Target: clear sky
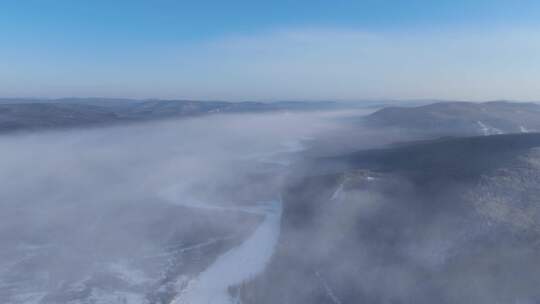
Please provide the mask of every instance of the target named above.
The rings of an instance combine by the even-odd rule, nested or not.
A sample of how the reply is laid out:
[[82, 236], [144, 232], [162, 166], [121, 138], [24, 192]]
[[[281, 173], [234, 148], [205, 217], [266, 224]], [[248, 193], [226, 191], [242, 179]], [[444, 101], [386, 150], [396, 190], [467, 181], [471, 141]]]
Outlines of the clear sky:
[[405, 99], [428, 98], [473, 100], [504, 99], [540, 100], [540, 0], [367, 0], [345, 1], [294, 0], [282, 1], [136, 0], [1, 0], [0, 5], [0, 96], [43, 97], [85, 96], [238, 100], [322, 100]]

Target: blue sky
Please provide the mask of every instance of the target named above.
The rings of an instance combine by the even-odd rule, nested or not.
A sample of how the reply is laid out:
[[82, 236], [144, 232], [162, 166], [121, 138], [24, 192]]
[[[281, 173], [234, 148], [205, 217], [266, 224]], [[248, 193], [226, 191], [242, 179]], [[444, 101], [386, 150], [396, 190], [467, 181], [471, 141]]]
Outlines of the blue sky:
[[240, 100], [312, 99], [358, 100], [375, 98], [390, 99], [431, 98], [481, 100], [486, 99], [511, 99], [540, 100], [540, 89], [536, 84], [540, 74], [540, 1], [457, 0], [451, 1], [390, 0], [324, 1], [195, 1], [149, 0], [145, 1], [19, 0], [2, 0], [0, 4], [0, 96], [37, 96], [42, 97], [87, 96]]

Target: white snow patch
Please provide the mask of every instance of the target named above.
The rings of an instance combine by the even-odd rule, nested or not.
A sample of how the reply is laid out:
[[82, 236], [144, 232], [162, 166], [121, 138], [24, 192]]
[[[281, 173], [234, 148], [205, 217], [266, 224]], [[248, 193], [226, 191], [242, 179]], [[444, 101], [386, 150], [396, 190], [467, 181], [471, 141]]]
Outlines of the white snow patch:
[[178, 297], [172, 301], [173, 304], [230, 304], [236, 301], [228, 292], [229, 287], [238, 285], [251, 279], [256, 275], [263, 271], [270, 260], [279, 237], [282, 208], [280, 200], [268, 204], [265, 210], [266, 218], [255, 231], [245, 242], [223, 254], [211, 265], [195, 279], [190, 281], [185, 289], [181, 291]]
[[331, 200], [339, 200], [341, 197], [343, 193], [344, 189], [344, 182], [342, 182], [334, 192], [331, 197]]
[[[341, 199], [343, 196], [345, 191], [344, 188], [345, 183], [347, 183], [349, 179], [346, 177], [340, 184], [336, 189], [332, 195], [330, 199], [331, 200], [333, 201]], [[377, 180], [377, 178], [372, 176], [366, 176], [364, 177], [367, 182], [372, 182], [376, 180]]]
[[482, 134], [487, 136], [488, 135], [503, 134], [503, 132], [499, 129], [492, 127], [489, 126], [480, 121], [477, 121], [478, 126], [480, 127], [480, 132], [481, 130]]
[[323, 287], [324, 288], [327, 295], [334, 304], [340, 304], [342, 303], [340, 299], [338, 298], [333, 290], [328, 284], [319, 271], [316, 271], [315, 274], [318, 279], [320, 283]]

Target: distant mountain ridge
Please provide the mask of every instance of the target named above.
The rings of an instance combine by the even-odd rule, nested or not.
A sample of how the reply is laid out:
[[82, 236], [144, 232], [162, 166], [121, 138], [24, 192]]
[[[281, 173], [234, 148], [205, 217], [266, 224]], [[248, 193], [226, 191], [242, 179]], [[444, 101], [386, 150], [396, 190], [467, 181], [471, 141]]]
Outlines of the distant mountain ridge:
[[[294, 101], [260, 102], [249, 101], [239, 102], [148, 99], [144, 100], [113, 98], [72, 98], [50, 99], [15, 98], [0, 98], [0, 133], [4, 132], [92, 126], [173, 118], [191, 117], [219, 113], [245, 113], [283, 111], [307, 111], [349, 109], [368, 107], [361, 103], [344, 103], [328, 101]], [[440, 102], [417, 106], [387, 106], [367, 116], [362, 121], [370, 127], [383, 128], [394, 128], [434, 136], [465, 136], [536, 132], [540, 130], [540, 105], [533, 103], [522, 103], [502, 101], [492, 101], [483, 103], [461, 102]]]
[[5, 98], [0, 100], [0, 132], [4, 132], [28, 130], [37, 130], [55, 128], [87, 126], [140, 121], [198, 116], [219, 113], [269, 112], [274, 111], [305, 111], [338, 109], [353, 106], [332, 102], [275, 102], [271, 103], [255, 102], [238, 102], [171, 100], [143, 100], [92, 98], [36, 99], [11, 99]]
[[444, 102], [415, 107], [390, 107], [384, 108], [368, 116], [365, 121], [368, 125], [376, 127], [387, 127], [400, 128], [419, 132], [436, 133], [441, 136], [448, 135], [487, 135], [509, 133], [521, 133], [534, 132], [540, 130], [540, 105], [535, 103], [524, 103], [501, 101], [493, 101], [483, 103], [461, 102]]

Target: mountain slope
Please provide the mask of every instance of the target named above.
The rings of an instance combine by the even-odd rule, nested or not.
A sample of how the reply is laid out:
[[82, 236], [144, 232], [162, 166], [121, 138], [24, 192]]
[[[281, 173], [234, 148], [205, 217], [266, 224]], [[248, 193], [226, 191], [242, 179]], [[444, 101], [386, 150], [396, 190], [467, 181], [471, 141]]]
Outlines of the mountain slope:
[[486, 135], [507, 133], [531, 132], [540, 129], [540, 105], [533, 103], [516, 103], [500, 101], [494, 102], [477, 103], [463, 102], [445, 102], [416, 107], [387, 107], [368, 116], [365, 121], [368, 125], [376, 127], [383, 127], [400, 128], [419, 132], [432, 133], [440, 135]]
[[305, 176], [292, 181], [286, 194], [281, 237], [277, 252], [267, 272], [253, 282], [242, 287], [243, 303], [341, 303], [496, 303], [537, 303], [540, 297], [537, 286], [540, 282], [540, 260], [537, 253], [540, 248], [540, 210], [538, 202], [540, 171], [540, 136], [536, 134], [514, 134], [421, 142], [394, 148], [365, 151], [319, 160], [327, 165], [340, 163], [341, 173]]

